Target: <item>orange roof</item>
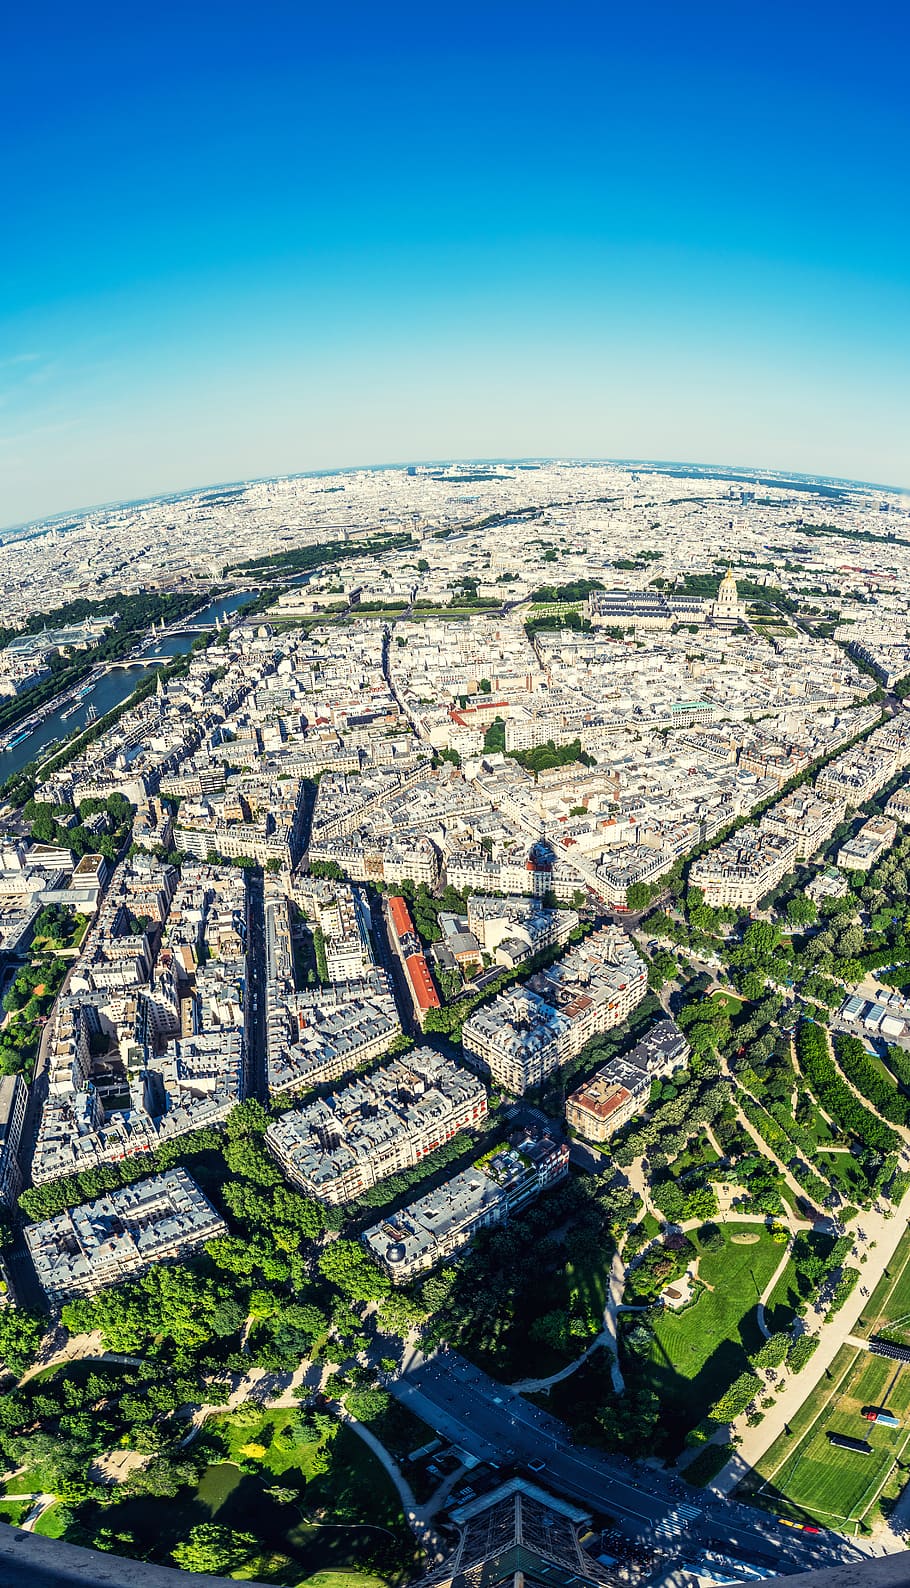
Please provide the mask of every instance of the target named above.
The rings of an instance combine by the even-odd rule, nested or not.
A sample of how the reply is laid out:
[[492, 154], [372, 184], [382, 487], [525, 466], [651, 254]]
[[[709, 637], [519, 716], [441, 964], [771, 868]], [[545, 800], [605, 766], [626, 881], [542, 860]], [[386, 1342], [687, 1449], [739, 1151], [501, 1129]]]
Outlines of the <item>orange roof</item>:
[[435, 988], [433, 984], [425, 957], [420, 954], [407, 957], [404, 963], [417, 1003], [422, 1011], [440, 1007], [440, 1002]]
[[390, 913], [395, 930], [399, 937], [415, 931], [406, 900], [402, 896], [390, 895], [388, 901]]

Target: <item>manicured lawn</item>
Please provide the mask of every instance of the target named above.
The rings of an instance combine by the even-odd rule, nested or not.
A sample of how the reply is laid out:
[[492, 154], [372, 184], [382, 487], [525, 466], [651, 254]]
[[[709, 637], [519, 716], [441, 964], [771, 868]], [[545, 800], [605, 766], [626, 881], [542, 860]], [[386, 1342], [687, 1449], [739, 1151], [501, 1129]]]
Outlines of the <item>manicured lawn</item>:
[[743, 1006], [745, 1000], [735, 994], [725, 991], [716, 990], [707, 1001], [718, 1007], [725, 1008], [731, 1016], [739, 1013]]
[[868, 1178], [857, 1161], [850, 1152], [834, 1152], [822, 1150], [816, 1155], [815, 1164], [819, 1172], [848, 1202], [867, 1201], [869, 1194], [870, 1186]]
[[[717, 1251], [702, 1250], [697, 1273], [705, 1285], [694, 1304], [677, 1314], [667, 1309], [654, 1314], [652, 1351], [638, 1369], [660, 1397], [667, 1453], [676, 1454], [687, 1432], [705, 1416], [709, 1406], [747, 1366], [746, 1357], [763, 1343], [754, 1311], [762, 1291], [781, 1260], [782, 1250], [759, 1223], [754, 1226], [734, 1225], [724, 1229], [724, 1245]], [[741, 1238], [747, 1234], [758, 1237], [747, 1244]]]
[[817, 1147], [824, 1147], [834, 1139], [834, 1134], [815, 1103], [805, 1092], [797, 1105], [797, 1123], [799, 1128], [811, 1136]]
[[705, 1486], [715, 1478], [735, 1452], [735, 1447], [727, 1443], [706, 1445], [692, 1461], [687, 1464], [682, 1474], [683, 1480], [695, 1487]]
[[307, 1578], [301, 1588], [382, 1588], [383, 1579], [368, 1574], [351, 1571], [324, 1571]]
[[231, 1573], [233, 1579], [239, 1581], [253, 1581], [280, 1584], [291, 1582], [295, 1588], [387, 1588], [387, 1579], [352, 1568], [343, 1568], [319, 1571], [310, 1576], [302, 1578], [295, 1572], [288, 1557], [274, 1554], [258, 1557], [245, 1566]]
[[15, 1475], [2, 1485], [2, 1493], [4, 1497], [15, 1497], [22, 1494], [29, 1494], [36, 1491], [36, 1485], [30, 1473], [26, 1471]]
[[883, 1332], [896, 1341], [910, 1345], [910, 1229], [904, 1234], [886, 1271], [865, 1306], [854, 1332], [863, 1337]]
[[[800, 1304], [807, 1301], [813, 1290], [813, 1284], [802, 1273], [791, 1252], [787, 1266], [775, 1285], [765, 1309], [765, 1321], [772, 1332], [788, 1329], [797, 1315]], [[829, 1253], [834, 1243], [834, 1237], [815, 1231], [806, 1231], [805, 1235], [808, 1244], [812, 1251], [823, 1257]]]
[[691, 1168], [698, 1167], [709, 1167], [720, 1162], [719, 1156], [706, 1136], [702, 1136], [690, 1139], [683, 1151], [673, 1161], [673, 1172], [675, 1176], [681, 1175]]
[[37, 1520], [33, 1529], [35, 1533], [45, 1537], [56, 1538], [61, 1537], [66, 1528], [68, 1507], [63, 1507], [58, 1503], [48, 1508]]
[[[910, 1371], [903, 1365], [843, 1346], [831, 1368], [791, 1422], [791, 1435], [783, 1434], [760, 1461], [744, 1488], [744, 1496], [779, 1514], [837, 1528], [850, 1527], [870, 1514], [891, 1474], [896, 1460], [904, 1458], [910, 1443], [910, 1426], [906, 1417], [910, 1404]], [[867, 1422], [862, 1415], [864, 1407], [883, 1407], [902, 1420], [902, 1426], [896, 1430]], [[831, 1446], [829, 1432], [865, 1440], [872, 1448], [871, 1455]]]

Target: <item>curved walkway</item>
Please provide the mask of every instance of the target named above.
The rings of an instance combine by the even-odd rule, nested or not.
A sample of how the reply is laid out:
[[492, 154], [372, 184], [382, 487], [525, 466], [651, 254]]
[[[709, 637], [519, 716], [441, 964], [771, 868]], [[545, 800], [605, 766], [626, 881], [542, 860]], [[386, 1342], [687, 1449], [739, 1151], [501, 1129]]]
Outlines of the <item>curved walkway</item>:
[[332, 1402], [332, 1408], [341, 1421], [362, 1439], [384, 1468], [394, 1485], [399, 1496], [406, 1519], [430, 1564], [435, 1564], [444, 1559], [448, 1551], [443, 1540], [432, 1526], [430, 1518], [432, 1513], [428, 1508], [419, 1506], [412, 1490], [394, 1458], [377, 1437], [348, 1411], [341, 1402]]
[[77, 1361], [92, 1361], [110, 1365], [141, 1367], [146, 1365], [145, 1359], [136, 1356], [104, 1350], [103, 1333], [99, 1330], [71, 1336], [59, 1320], [48, 1328], [41, 1341], [34, 1362], [19, 1376], [19, 1383], [24, 1384], [42, 1372]]
[[28, 1532], [32, 1531], [36, 1523], [44, 1512], [56, 1503], [58, 1496], [51, 1493], [41, 1493], [34, 1497], [34, 1502], [27, 1514], [19, 1525], [22, 1530]]
[[605, 1327], [593, 1338], [581, 1355], [561, 1369], [545, 1377], [525, 1379], [513, 1382], [509, 1387], [515, 1393], [521, 1394], [547, 1391], [554, 1385], [564, 1381], [574, 1374], [591, 1356], [602, 1345], [612, 1343], [612, 1338]]
[[765, 1317], [765, 1307], [779, 1279], [784, 1272], [791, 1256], [793, 1233], [791, 1228], [791, 1235], [785, 1247], [781, 1261], [766, 1285], [756, 1307], [756, 1317], [759, 1329], [766, 1339], [770, 1338], [771, 1332], [767, 1325]]
[[[839, 1065], [835, 1048], [830, 1028], [825, 1027], [825, 1033], [829, 1056], [838, 1076], [852, 1093], [855, 1099], [864, 1109], [878, 1115], [874, 1104], [856, 1086]], [[905, 1146], [910, 1145], [910, 1129], [889, 1119], [884, 1122], [890, 1127]]]
[[867, 1268], [863, 1276], [863, 1288], [856, 1287], [835, 1317], [818, 1328], [819, 1345], [801, 1373], [786, 1376], [774, 1406], [768, 1410], [761, 1424], [751, 1427], [741, 1418], [735, 1426], [741, 1440], [736, 1454], [709, 1486], [720, 1494], [728, 1495], [749, 1469], [762, 1458], [815, 1388], [854, 1329], [866, 1303], [862, 1289], [872, 1291], [892, 1258], [910, 1217], [910, 1194], [910, 1189], [889, 1218], [873, 1212], [864, 1214], [865, 1241], [864, 1249], [868, 1254]]
[[626, 1280], [627, 1271], [619, 1252], [615, 1252], [612, 1259], [603, 1319], [604, 1326], [579, 1356], [563, 1368], [545, 1377], [525, 1379], [513, 1382], [509, 1387], [513, 1392], [521, 1394], [548, 1390], [553, 1386], [569, 1378], [602, 1346], [607, 1346], [612, 1354], [611, 1375], [614, 1392], [621, 1395], [624, 1391], [625, 1385], [618, 1358], [617, 1327], [617, 1317]]

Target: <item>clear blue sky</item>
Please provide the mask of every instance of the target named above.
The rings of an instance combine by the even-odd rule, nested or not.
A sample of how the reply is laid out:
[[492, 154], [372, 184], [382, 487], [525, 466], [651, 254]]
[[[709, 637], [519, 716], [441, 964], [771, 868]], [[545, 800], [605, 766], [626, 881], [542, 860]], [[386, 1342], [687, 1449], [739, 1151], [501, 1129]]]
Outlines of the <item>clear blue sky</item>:
[[424, 457], [558, 454], [673, 458], [771, 465], [910, 485], [910, 108], [907, 5], [682, 0], [428, 4], [193, 3], [56, 5], [35, 0], [7, 14], [0, 46], [0, 144], [4, 241], [0, 256], [0, 524], [83, 504], [244, 475]]

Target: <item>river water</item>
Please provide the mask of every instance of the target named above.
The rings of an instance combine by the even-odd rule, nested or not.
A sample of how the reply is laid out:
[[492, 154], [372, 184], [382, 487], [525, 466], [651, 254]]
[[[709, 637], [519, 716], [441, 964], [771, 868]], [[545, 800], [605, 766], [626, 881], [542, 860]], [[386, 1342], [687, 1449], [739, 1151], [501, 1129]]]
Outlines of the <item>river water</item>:
[[[74, 713], [63, 719], [60, 711], [55, 711], [17, 743], [0, 752], [0, 782], [18, 771], [55, 741], [64, 742], [85, 726], [89, 708], [93, 706], [99, 717], [121, 703], [155, 668], [155, 659], [170, 659], [188, 651], [197, 637], [197, 632], [192, 631], [169, 636], [146, 653], [148, 661], [109, 671], [102, 675]], [[233, 594], [211, 604], [192, 620], [194, 629], [217, 620], [222, 613], [229, 615], [258, 593], [248, 591]], [[11, 729], [10, 736], [16, 738], [17, 730]]]

